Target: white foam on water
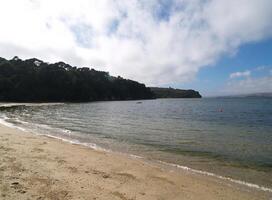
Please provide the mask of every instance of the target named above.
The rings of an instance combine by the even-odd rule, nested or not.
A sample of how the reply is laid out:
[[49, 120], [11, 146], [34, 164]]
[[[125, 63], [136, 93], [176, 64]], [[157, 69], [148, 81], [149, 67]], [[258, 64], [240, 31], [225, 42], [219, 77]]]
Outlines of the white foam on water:
[[40, 128], [48, 130], [49, 129], [50, 130], [54, 129], [50, 126], [45, 124], [41, 124], [35, 123], [36, 124], [32, 124], [32, 125], [37, 127]]
[[38, 135], [46, 136], [47, 137], [56, 139], [66, 142], [73, 144], [79, 144], [81, 143], [77, 140], [71, 140], [56, 136], [55, 136], [48, 134], [40, 134]]
[[130, 157], [138, 159], [143, 159], [144, 157], [132, 154], [129, 154]]
[[101, 147], [96, 144], [92, 143], [85, 143], [81, 142], [78, 140], [72, 139], [68, 139], [57, 136], [52, 135], [48, 134], [38, 134], [41, 135], [45, 136], [47, 137], [56, 139], [66, 142], [73, 144], [75, 144], [85, 146], [95, 150], [103, 151], [108, 152], [112, 152], [109, 150]]
[[71, 131], [66, 129], [62, 129], [61, 131], [65, 134], [70, 135], [72, 132]]
[[251, 183], [240, 180], [234, 179], [227, 177], [226, 177], [209, 172], [193, 169], [189, 167], [176, 164], [164, 162], [165, 161], [158, 161], [158, 162], [163, 164], [166, 165], [178, 168], [184, 170], [192, 172], [198, 174], [215, 177], [220, 179], [225, 180], [242, 185], [259, 190], [267, 192], [271, 192], [272, 194], [272, 189], [267, 187], [266, 187]]
[[22, 131], [26, 132], [26, 129], [23, 128], [15, 125], [13, 123], [7, 122], [7, 120], [11, 119], [5, 116], [1, 116], [0, 119], [0, 124], [1, 124], [10, 128], [13, 128], [18, 129]]
[[111, 150], [103, 148], [98, 145], [94, 143], [79, 143], [79, 144], [93, 149], [96, 150], [107, 152], [113, 152]]

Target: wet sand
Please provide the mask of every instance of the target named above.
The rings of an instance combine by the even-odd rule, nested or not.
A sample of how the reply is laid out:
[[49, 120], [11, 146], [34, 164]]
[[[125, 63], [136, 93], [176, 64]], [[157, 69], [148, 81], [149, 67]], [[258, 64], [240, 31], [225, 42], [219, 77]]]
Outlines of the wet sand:
[[224, 199], [259, 199], [272, 199], [272, 193], [256, 190], [256, 189], [208, 176], [197, 174], [184, 170], [174, 170], [170, 168], [166, 168], [143, 160], [115, 153], [94, 150], [84, 146], [67, 143], [60, 140], [32, 134], [0, 125], [0, 199], [8, 200], [15, 199], [25, 200], [30, 199], [35, 199], [39, 200], [46, 199], [81, 199], [134, 200], [166, 200], [199, 199], [203, 200]]

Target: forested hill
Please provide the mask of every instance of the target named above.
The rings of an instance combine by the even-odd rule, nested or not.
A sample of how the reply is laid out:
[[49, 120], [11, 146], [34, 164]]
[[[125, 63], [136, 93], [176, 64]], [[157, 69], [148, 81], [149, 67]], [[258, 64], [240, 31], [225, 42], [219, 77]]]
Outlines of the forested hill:
[[125, 79], [121, 77], [116, 77], [110, 76], [108, 72], [98, 71], [85, 67], [81, 68], [73, 67], [63, 62], [60, 62], [52, 64], [47, 63], [35, 58], [24, 60], [15, 57], [9, 61], [3, 58], [0, 58], [0, 101], [29, 102], [80, 102], [104, 100], [118, 100], [149, 99], [154, 98], [154, 94], [145, 85], [132, 80]]
[[150, 87], [151, 91], [154, 93], [156, 98], [201, 98], [201, 96], [198, 91], [192, 90], [186, 90], [170, 88]]

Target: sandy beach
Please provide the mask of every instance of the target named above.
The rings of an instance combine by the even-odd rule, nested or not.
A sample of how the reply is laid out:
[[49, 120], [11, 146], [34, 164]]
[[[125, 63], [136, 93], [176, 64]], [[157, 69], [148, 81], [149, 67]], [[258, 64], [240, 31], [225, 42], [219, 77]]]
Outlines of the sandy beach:
[[72, 144], [60, 140], [37, 135], [19, 130], [0, 125], [0, 199], [6, 200], [17, 199], [23, 200], [32, 199], [42, 200], [43, 199], [81, 199], [138, 200], [160, 200], [205, 199], [209, 200], [216, 199], [259, 199], [268, 199], [272, 198], [272, 193], [266, 192], [213, 177], [197, 174], [184, 170], [175, 170], [157, 165], [143, 160], [116, 153], [100, 151], [94, 150], [80, 145]]

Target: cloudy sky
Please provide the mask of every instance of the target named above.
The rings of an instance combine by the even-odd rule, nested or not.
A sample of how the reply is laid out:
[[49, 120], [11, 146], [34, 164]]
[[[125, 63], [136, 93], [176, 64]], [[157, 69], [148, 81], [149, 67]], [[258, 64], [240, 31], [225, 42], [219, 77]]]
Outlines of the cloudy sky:
[[68, 0], [0, 0], [0, 56], [9, 59], [16, 55], [23, 59], [35, 57], [50, 62], [64, 61], [72, 65], [81, 67], [85, 66], [109, 72], [113, 75], [119, 75], [142, 82], [149, 86], [170, 86], [180, 88], [192, 88], [198, 90], [204, 95], [218, 95], [263, 92], [272, 92], [272, 0], [266, 0]]

